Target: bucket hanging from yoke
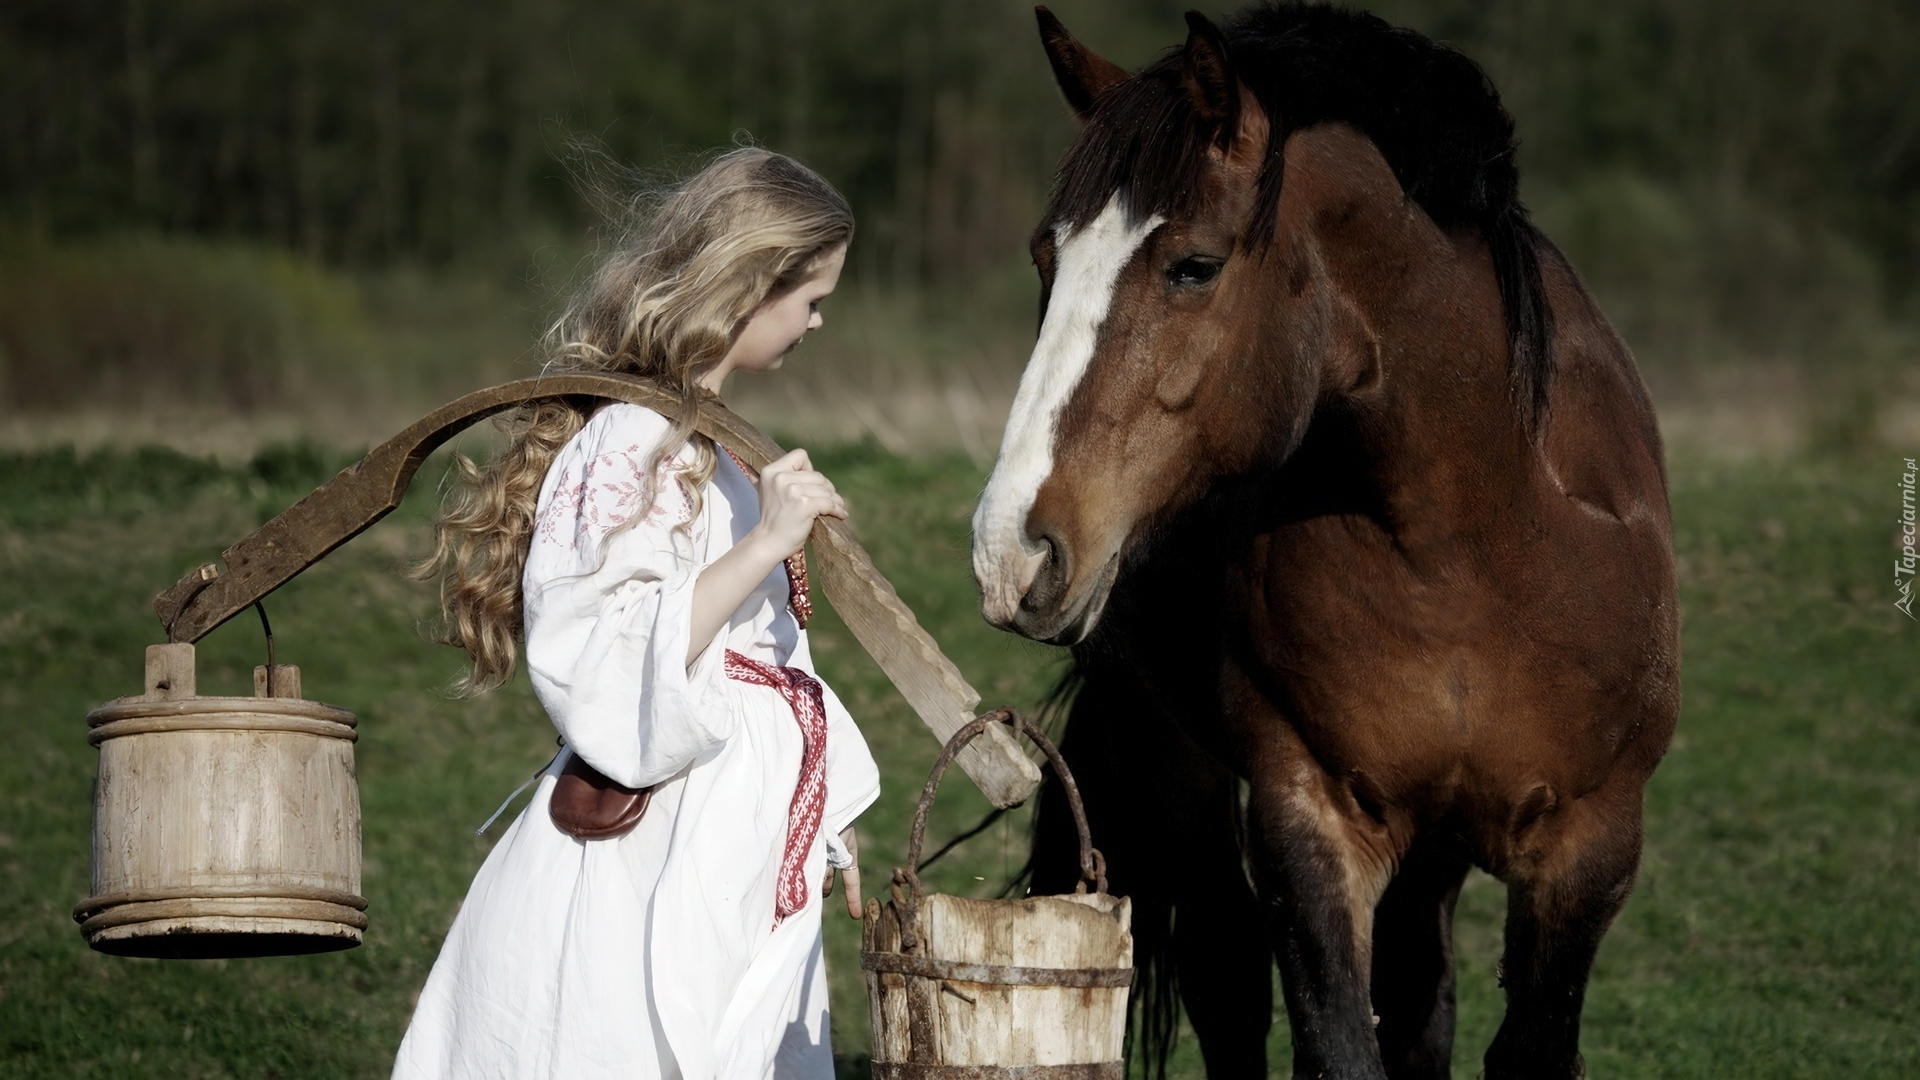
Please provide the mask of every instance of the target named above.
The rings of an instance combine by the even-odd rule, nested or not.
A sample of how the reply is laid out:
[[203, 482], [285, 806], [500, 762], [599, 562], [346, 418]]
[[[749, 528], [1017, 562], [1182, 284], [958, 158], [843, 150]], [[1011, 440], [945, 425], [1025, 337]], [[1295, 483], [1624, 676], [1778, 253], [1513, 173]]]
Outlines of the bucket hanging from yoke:
[[[1021, 714], [1004, 708], [981, 717], [961, 729], [945, 747], [925, 788], [916, 817], [906, 867], [896, 871], [890, 901], [870, 900], [865, 913], [861, 962], [869, 997], [873, 1036], [872, 1075], [883, 1080], [932, 1080], [964, 1076], [972, 1080], [1125, 1080], [1124, 1045], [1129, 992], [1134, 974], [1130, 900], [1107, 895], [1103, 859], [1093, 847], [1076, 785], [1054, 745]], [[1062, 781], [1079, 831], [1082, 879], [1073, 895], [994, 900], [923, 894], [917, 873], [927, 816], [942, 773], [962, 747], [990, 725], [1005, 722], [1040, 746]]]

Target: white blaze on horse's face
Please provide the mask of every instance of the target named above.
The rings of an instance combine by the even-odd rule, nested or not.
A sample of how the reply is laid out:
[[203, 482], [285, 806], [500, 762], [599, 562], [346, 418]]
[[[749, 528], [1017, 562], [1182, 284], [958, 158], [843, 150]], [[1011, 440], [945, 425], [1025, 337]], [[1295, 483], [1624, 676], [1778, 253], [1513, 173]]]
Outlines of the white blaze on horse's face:
[[1019, 385], [996, 465], [974, 516], [973, 562], [987, 620], [1009, 626], [1048, 552], [1045, 546], [1026, 534], [1026, 523], [1039, 491], [1052, 471], [1056, 423], [1094, 356], [1099, 330], [1107, 316], [1117, 279], [1147, 236], [1165, 220], [1158, 215], [1130, 224], [1117, 192], [1097, 216], [1075, 231], [1060, 225], [1056, 233], [1056, 273], [1038, 340]]

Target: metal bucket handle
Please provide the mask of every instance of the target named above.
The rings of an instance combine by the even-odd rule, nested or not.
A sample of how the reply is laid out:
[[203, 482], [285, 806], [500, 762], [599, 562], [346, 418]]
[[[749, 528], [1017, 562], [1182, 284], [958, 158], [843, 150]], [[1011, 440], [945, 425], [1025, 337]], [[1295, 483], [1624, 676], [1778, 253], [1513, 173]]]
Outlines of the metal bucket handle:
[[[1084, 895], [1090, 883], [1098, 894], [1107, 892], [1105, 857], [1093, 846], [1082, 799], [1071, 773], [1054, 743], [1022, 713], [1008, 706], [980, 715], [962, 727], [947, 741], [935, 763], [921, 795], [912, 828], [906, 866], [894, 872], [895, 899], [903, 900], [902, 947], [909, 950], [918, 945], [914, 924], [923, 889], [917, 875], [929, 812], [946, 769], [968, 743], [985, 732], [994, 723], [1005, 723], [1040, 747], [1063, 786], [1079, 836], [1081, 879], [1076, 882], [1075, 893]], [[908, 886], [908, 897], [901, 897], [899, 886]]]

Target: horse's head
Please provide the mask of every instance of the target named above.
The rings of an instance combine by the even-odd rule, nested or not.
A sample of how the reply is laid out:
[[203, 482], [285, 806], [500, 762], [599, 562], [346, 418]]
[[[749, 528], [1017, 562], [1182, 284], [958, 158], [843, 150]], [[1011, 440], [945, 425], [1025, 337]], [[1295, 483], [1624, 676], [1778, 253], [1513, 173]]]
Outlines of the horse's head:
[[987, 620], [1030, 637], [1069, 645], [1086, 637], [1100, 614], [1125, 555], [1154, 524], [1198, 498], [1214, 479], [1282, 460], [1297, 445], [1323, 392], [1365, 379], [1371, 353], [1363, 328], [1331, 288], [1315, 254], [1276, 229], [1268, 178], [1272, 129], [1261, 105], [1236, 75], [1220, 32], [1196, 13], [1185, 48], [1134, 77], [1080, 45], [1043, 7], [1040, 30], [1061, 89], [1083, 127], [1057, 176], [1054, 198], [1031, 244], [1044, 298], [1042, 325], [1013, 406], [996, 466], [974, 518], [973, 562]]

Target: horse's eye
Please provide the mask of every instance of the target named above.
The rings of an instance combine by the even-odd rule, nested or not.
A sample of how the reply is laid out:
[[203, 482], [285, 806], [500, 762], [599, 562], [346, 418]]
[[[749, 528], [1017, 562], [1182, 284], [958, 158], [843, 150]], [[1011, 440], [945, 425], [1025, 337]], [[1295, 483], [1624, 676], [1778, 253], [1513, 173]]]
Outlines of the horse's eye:
[[1221, 271], [1222, 260], [1203, 256], [1193, 256], [1178, 261], [1169, 268], [1166, 275], [1169, 283], [1177, 287], [1199, 287], [1211, 284]]

